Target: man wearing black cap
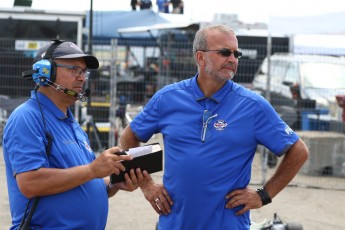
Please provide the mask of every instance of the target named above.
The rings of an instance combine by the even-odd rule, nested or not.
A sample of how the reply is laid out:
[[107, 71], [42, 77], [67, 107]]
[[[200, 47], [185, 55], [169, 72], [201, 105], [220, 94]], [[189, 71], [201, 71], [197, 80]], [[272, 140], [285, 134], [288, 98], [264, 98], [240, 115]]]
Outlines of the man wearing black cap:
[[87, 55], [77, 46], [71, 42], [54, 40], [56, 41], [43, 47], [37, 53], [30, 75], [36, 84], [36, 88], [31, 92], [31, 98], [17, 108], [10, 116], [4, 131], [4, 138], [3, 149], [6, 166], [7, 180], [12, 222], [11, 230], [25, 225], [25, 221], [29, 222], [29, 226], [34, 229], [105, 229], [108, 212], [108, 198], [114, 195], [119, 189], [130, 191], [137, 189], [142, 180], [137, 178], [133, 170], [125, 176], [126, 181], [109, 186], [109, 174], [118, 174], [126, 168], [119, 161], [130, 160], [130, 156], [119, 156], [114, 153], [121, 151], [118, 147], [113, 147], [104, 151], [96, 158], [86, 134], [75, 120], [69, 107], [86, 96], [83, 92], [83, 87], [89, 75], [88, 69], [97, 69], [99, 65], [97, 58], [91, 55]]

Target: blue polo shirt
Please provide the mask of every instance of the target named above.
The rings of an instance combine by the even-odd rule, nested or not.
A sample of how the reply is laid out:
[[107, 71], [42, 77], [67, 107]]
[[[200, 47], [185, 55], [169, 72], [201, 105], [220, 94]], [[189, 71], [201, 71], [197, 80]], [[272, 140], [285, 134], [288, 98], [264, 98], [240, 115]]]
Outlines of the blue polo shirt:
[[223, 229], [240, 230], [249, 229], [250, 221], [249, 212], [239, 216], [234, 215], [241, 207], [230, 209], [225, 208], [227, 194], [235, 189], [244, 188], [249, 184], [251, 177], [251, 167], [257, 145], [261, 144], [267, 147], [278, 156], [282, 155], [298, 140], [298, 136], [285, 124], [267, 101], [261, 96], [229, 80], [217, 93], [210, 98], [206, 98], [198, 86], [196, 77], [169, 85], [157, 92], [143, 109], [129, 125], [140, 140], [146, 142], [154, 133], [162, 133], [164, 139], [165, 165], [163, 180], [164, 184], [174, 203], [171, 214], [164, 216], [160, 216], [159, 229]]
[[[6, 170], [11, 213], [13, 226], [10, 229], [17, 229], [23, 216], [24, 211], [28, 201], [19, 190], [15, 177], [17, 174], [41, 168], [54, 168], [65, 169], [77, 166], [89, 164], [95, 159], [95, 155], [92, 151], [86, 134], [75, 120], [69, 109], [67, 116], [53, 104], [51, 100], [41, 93], [37, 92], [37, 96], [42, 108], [46, 123], [46, 128], [52, 135], [54, 139], [51, 150], [51, 155], [47, 157], [45, 149], [47, 142], [44, 125], [41, 112], [34, 92], [32, 92], [31, 98], [14, 110], [9, 118], [4, 131], [4, 140], [3, 147]], [[31, 226], [35, 226], [39, 229], [105, 229], [108, 211], [108, 200], [106, 188], [103, 179], [94, 179], [68, 191], [58, 194], [41, 197], [31, 222]], [[54, 179], [50, 182], [54, 185]]]

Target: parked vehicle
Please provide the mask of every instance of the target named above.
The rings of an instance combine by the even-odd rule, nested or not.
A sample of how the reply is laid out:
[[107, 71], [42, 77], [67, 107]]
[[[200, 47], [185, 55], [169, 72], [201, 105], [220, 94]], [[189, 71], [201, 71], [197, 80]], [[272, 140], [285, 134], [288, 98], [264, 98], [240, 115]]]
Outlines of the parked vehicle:
[[254, 90], [265, 96], [269, 85], [270, 102], [286, 122], [294, 129], [315, 130], [329, 130], [329, 122], [332, 121], [342, 123], [342, 108], [337, 105], [336, 96], [345, 94], [345, 58], [319, 55], [307, 55], [284, 53], [276, 53], [270, 57], [270, 85], [267, 84], [268, 76], [268, 59], [265, 58], [254, 77], [253, 84]]

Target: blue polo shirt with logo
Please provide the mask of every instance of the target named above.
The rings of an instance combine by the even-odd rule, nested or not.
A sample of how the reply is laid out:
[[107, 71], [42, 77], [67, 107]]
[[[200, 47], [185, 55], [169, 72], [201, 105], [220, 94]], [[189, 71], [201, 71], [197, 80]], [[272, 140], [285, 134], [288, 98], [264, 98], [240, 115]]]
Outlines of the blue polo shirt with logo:
[[236, 189], [244, 188], [249, 184], [251, 177], [251, 166], [258, 143], [264, 145], [277, 155], [281, 156], [298, 140], [298, 136], [285, 124], [267, 101], [261, 96], [231, 81], [226, 82], [224, 86], [210, 98], [206, 98], [198, 86], [196, 77], [169, 85], [157, 92], [143, 109], [130, 124], [132, 130], [141, 141], [146, 142], [154, 133], [162, 133], [164, 140], [164, 171], [163, 182], [174, 203], [171, 214], [160, 216], [159, 229], [249, 229], [250, 221], [249, 212], [239, 216], [234, 215], [241, 207], [230, 209], [225, 208], [227, 194]]
[[[11, 213], [13, 226], [10, 229], [17, 229], [23, 216], [24, 211], [28, 201], [19, 190], [18, 185], [15, 179], [16, 175], [21, 173], [42, 168], [53, 168], [64, 169], [87, 164], [95, 160], [95, 155], [92, 151], [86, 134], [75, 120], [69, 109], [67, 116], [53, 104], [51, 100], [41, 93], [37, 92], [37, 96], [46, 122], [46, 129], [54, 138], [49, 158], [46, 154], [45, 146], [47, 142], [42, 114], [34, 92], [32, 92], [31, 98], [14, 110], [9, 118], [4, 131], [4, 140], [3, 147], [6, 170]], [[105, 229], [108, 212], [108, 198], [105, 184], [103, 179], [94, 179], [79, 186], [67, 191], [57, 194], [41, 197], [31, 222], [31, 226], [40, 229]], [[54, 177], [50, 183], [54, 185]]]

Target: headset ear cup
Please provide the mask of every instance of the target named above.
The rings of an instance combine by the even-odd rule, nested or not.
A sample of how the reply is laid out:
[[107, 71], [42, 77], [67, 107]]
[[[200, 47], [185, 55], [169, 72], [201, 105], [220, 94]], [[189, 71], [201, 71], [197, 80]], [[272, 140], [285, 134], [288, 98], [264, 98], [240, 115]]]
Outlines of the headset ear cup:
[[32, 76], [35, 83], [41, 86], [45, 86], [48, 85], [48, 82], [51, 81], [51, 68], [52, 66], [49, 60], [43, 59], [34, 64], [33, 66], [33, 70], [35, 70], [34, 74]]
[[[33, 70], [31, 71], [33, 80], [36, 84], [37, 85], [42, 86], [46, 86], [50, 84], [56, 80], [56, 65], [54, 62], [53, 57], [53, 53], [56, 48], [62, 43], [66, 41], [58, 40], [53, 40], [54, 44], [53, 42], [48, 48], [43, 58], [39, 61], [33, 64]], [[29, 73], [25, 70], [22, 74], [23, 78], [28, 78]]]

